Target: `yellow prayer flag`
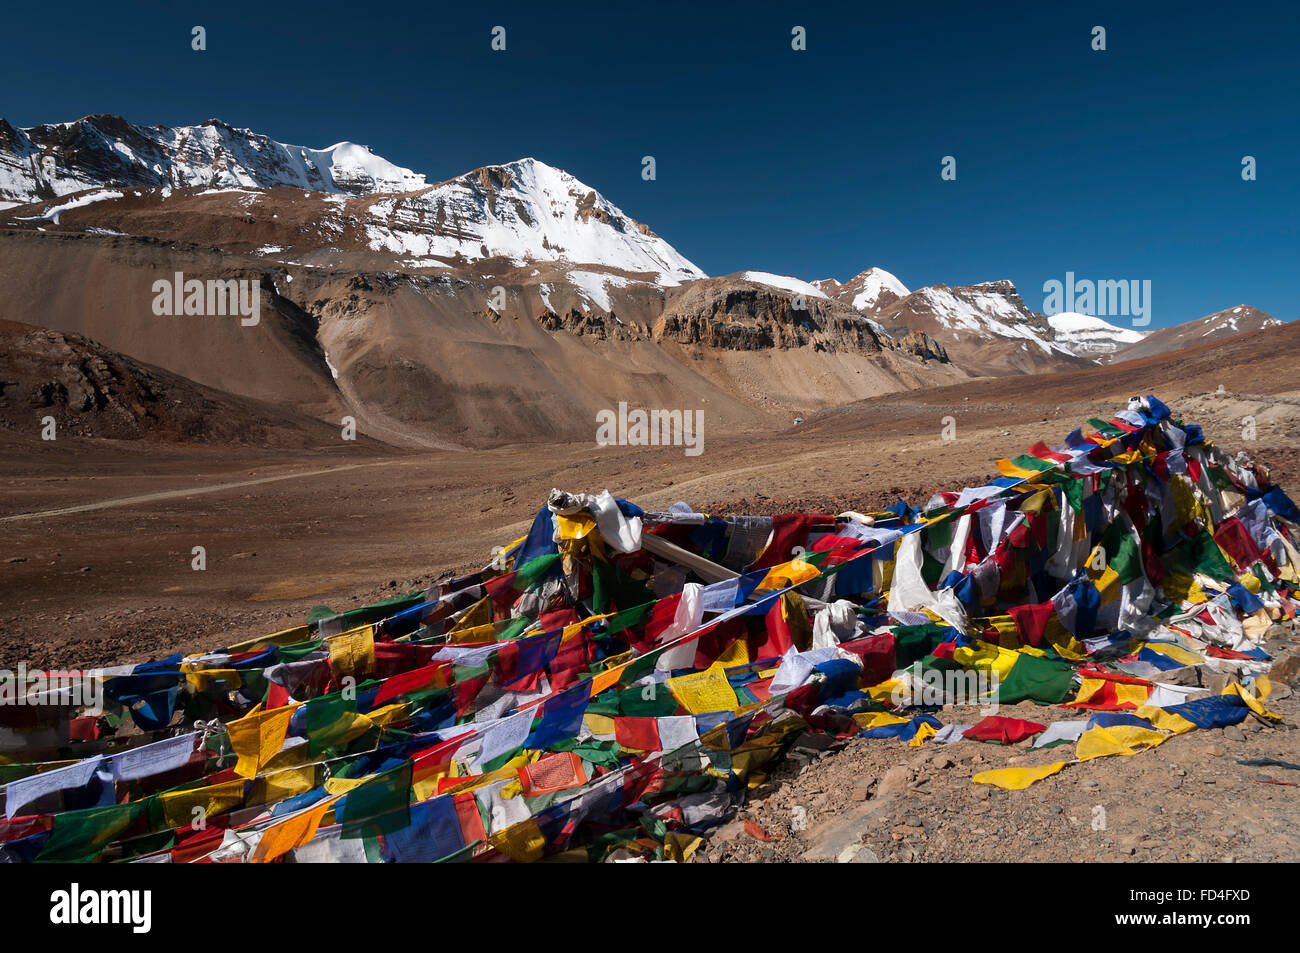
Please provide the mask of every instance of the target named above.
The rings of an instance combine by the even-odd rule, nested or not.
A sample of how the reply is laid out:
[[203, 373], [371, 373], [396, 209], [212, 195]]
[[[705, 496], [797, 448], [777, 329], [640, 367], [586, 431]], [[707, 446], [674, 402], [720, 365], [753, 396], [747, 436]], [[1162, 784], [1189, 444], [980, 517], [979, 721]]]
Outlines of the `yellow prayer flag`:
[[616, 731], [614, 718], [603, 714], [587, 713], [584, 717], [584, 721], [588, 729], [593, 735], [613, 737]]
[[817, 577], [821, 571], [816, 567], [800, 559], [796, 559], [771, 567], [756, 589], [781, 589], [791, 585], [798, 585]]
[[249, 806], [274, 803], [309, 791], [317, 786], [320, 769], [316, 764], [279, 771], [270, 772], [254, 780], [246, 801]]
[[852, 715], [853, 720], [864, 730], [868, 730], [879, 727], [910, 722], [910, 718], [879, 712], [863, 712]]
[[1157, 643], [1147, 642], [1139, 646], [1137, 652], [1146, 647], [1152, 651], [1170, 658], [1184, 665], [1195, 665], [1204, 661], [1204, 657], [1171, 643]]
[[738, 706], [738, 701], [722, 667], [716, 664], [705, 671], [668, 679], [666, 684], [673, 696], [690, 714], [701, 714], [723, 711], [733, 711]]
[[233, 644], [227, 647], [226, 651], [233, 654], [246, 652], [264, 648], [271, 645], [284, 646], [308, 641], [312, 638], [310, 627], [304, 624], [269, 635]]
[[215, 691], [220, 692], [233, 691], [241, 687], [242, 681], [239, 671], [234, 669], [197, 669], [186, 672], [186, 680], [196, 693]]
[[1053, 501], [1053, 495], [1050, 489], [1044, 488], [1026, 499], [1021, 503], [1019, 508], [1021, 512], [1028, 514], [1039, 514]]
[[342, 795], [363, 784], [370, 780], [375, 775], [368, 775], [358, 778], [332, 777], [326, 780], [323, 785], [327, 793], [334, 795]]
[[596, 527], [596, 522], [593, 516], [586, 513], [578, 513], [571, 516], [556, 514], [555, 518], [561, 541], [578, 540], [584, 537]]
[[368, 676], [373, 669], [375, 659], [373, 633], [372, 627], [368, 624], [329, 638], [328, 642], [331, 671], [336, 682], [349, 675], [358, 681]]
[[425, 801], [439, 794], [439, 784], [442, 779], [447, 778], [453, 779], [460, 776], [457, 762], [453, 760], [443, 764], [433, 764], [425, 766], [416, 765], [413, 775], [412, 788], [414, 802]]
[[488, 837], [487, 844], [517, 862], [535, 862], [541, 858], [545, 847], [546, 841], [535, 819], [530, 817]]
[[987, 618], [988, 624], [998, 632], [997, 644], [1002, 648], [1011, 649], [1016, 649], [1020, 646], [1021, 638], [1019, 629], [1011, 615], [1000, 615]]
[[913, 738], [909, 743], [910, 747], [918, 747], [924, 745], [927, 740], [937, 734], [937, 730], [932, 725], [927, 722], [922, 722]]
[[682, 863], [689, 862], [690, 858], [703, 843], [703, 838], [699, 836], [675, 832], [671, 832], [666, 837], [664, 843], [664, 859]]
[[486, 623], [457, 630], [449, 634], [449, 640], [457, 644], [480, 643], [489, 643], [497, 640], [498, 630], [498, 623]]
[[[246, 781], [235, 780], [181, 791], [163, 793], [158, 796], [168, 828], [179, 828], [192, 824], [197, 816], [206, 819], [243, 804]], [[195, 808], [202, 809], [196, 816]]]
[[890, 703], [893, 699], [896, 690], [902, 695], [910, 694], [911, 688], [900, 679], [891, 678], [877, 685], [868, 687], [865, 689], [872, 699], [881, 703]]
[[1149, 722], [1159, 730], [1172, 732], [1174, 734], [1181, 734], [1196, 728], [1196, 724], [1178, 714], [1150, 705], [1144, 705], [1134, 712], [1135, 716]]
[[737, 638], [718, 655], [717, 662], [725, 667], [729, 667], [745, 665], [750, 662], [747, 639]]
[[298, 705], [294, 705], [248, 715], [230, 723], [226, 727], [232, 748], [239, 757], [234, 770], [242, 777], [249, 778], [256, 777], [270, 760], [278, 753], [283, 746], [291, 717]]
[[467, 611], [453, 626], [447, 633], [453, 635], [468, 629], [488, 625], [492, 622], [490, 597], [484, 596]]
[[1076, 746], [1076, 758], [1080, 761], [1087, 761], [1098, 757], [1114, 755], [1129, 756], [1161, 744], [1171, 736], [1162, 732], [1133, 725], [1113, 725], [1107, 728], [1096, 726], [1083, 732]]
[[1237, 683], [1229, 683], [1222, 692], [1223, 696], [1234, 694], [1242, 698], [1250, 710], [1261, 717], [1273, 720], [1281, 720], [1281, 716], [1265, 709], [1256, 696], [1243, 686]]
[[973, 783], [991, 784], [1003, 789], [1012, 790], [1022, 790], [1036, 782], [1059, 772], [1069, 763], [1064, 761], [1031, 768], [1016, 767], [988, 770], [974, 775], [971, 779]]
[[383, 726], [402, 722], [412, 717], [414, 705], [408, 702], [393, 703], [372, 711], [363, 716], [373, 724]]
[[961, 647], [954, 650], [953, 660], [964, 668], [996, 672], [1000, 681], [1007, 678], [1012, 668], [1019, 659], [1018, 653], [984, 641], [976, 641], [975, 647]]

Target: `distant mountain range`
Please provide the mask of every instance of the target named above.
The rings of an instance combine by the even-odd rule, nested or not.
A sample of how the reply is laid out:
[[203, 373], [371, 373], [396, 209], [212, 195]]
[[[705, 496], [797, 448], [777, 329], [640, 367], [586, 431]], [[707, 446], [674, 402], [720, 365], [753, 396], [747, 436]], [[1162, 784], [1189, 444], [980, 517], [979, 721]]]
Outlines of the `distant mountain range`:
[[[1034, 313], [1009, 281], [910, 290], [890, 272], [870, 267], [843, 283], [748, 271], [711, 278], [662, 238], [568, 173], [533, 158], [478, 169], [438, 184], [347, 141], [322, 150], [290, 145], [214, 120], [186, 127], [144, 126], [97, 114], [77, 121], [19, 129], [0, 119], [0, 241], [7, 246], [0, 277], [13, 292], [0, 317], [83, 335], [205, 385], [329, 418], [348, 408], [370, 421], [377, 439], [454, 446], [516, 440], [537, 434], [586, 433], [588, 412], [633, 393], [674, 406], [684, 395], [710, 405], [722, 419], [741, 427], [880, 393], [977, 376], [1042, 372], [1140, 356], [1281, 323], [1246, 305], [1146, 335], [1088, 315]], [[222, 326], [160, 322], [147, 306], [152, 280], [179, 271], [204, 278], [257, 276], [270, 299], [261, 341], [251, 352], [250, 335]], [[570, 412], [580, 424], [551, 419]]]
[[355, 195], [418, 190], [425, 186], [425, 177], [374, 155], [368, 147], [345, 142], [320, 150], [283, 144], [246, 129], [238, 129], [215, 119], [193, 127], [140, 126], [113, 115], [93, 115], [80, 120], [18, 129], [0, 118], [0, 199], [26, 203], [105, 186], [153, 188], [266, 188], [287, 187]]

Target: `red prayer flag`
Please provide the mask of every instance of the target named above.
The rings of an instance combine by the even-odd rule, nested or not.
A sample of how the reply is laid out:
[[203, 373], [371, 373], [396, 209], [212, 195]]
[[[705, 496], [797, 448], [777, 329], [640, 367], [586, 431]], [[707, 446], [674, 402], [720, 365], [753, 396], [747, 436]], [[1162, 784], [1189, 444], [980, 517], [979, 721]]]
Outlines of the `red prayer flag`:
[[615, 738], [622, 747], [646, 751], [657, 751], [660, 747], [657, 719], [653, 717], [626, 716], [615, 718]]
[[1022, 643], [1037, 647], [1042, 643], [1046, 627], [1055, 609], [1051, 600], [1043, 603], [1012, 606], [1008, 610], [1016, 625]]
[[1029, 721], [998, 716], [988, 716], [964, 732], [963, 737], [982, 741], [1006, 744], [1012, 744], [1046, 730], [1047, 726]]

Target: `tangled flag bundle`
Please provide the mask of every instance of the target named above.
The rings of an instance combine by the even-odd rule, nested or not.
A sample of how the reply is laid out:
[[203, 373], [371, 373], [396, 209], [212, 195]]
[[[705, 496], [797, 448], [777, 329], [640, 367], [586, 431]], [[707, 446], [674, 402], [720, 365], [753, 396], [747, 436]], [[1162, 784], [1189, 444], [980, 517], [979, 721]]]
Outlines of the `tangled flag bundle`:
[[[1267, 711], [1269, 657], [1259, 646], [1270, 624], [1295, 616], [1300, 512], [1260, 466], [1225, 455], [1150, 395], [1106, 420], [998, 465], [1003, 476], [985, 486], [937, 495], [918, 511], [900, 501], [886, 512], [752, 517], [695, 513], [683, 503], [653, 514], [615, 497], [554, 492], [527, 532], [480, 572], [439, 587], [337, 615], [317, 613], [303, 626], [201, 655], [181, 655], [100, 673], [103, 712], [50, 704], [20, 709], [28, 721], [9, 731], [31, 743], [0, 764], [5, 810], [0, 845], [6, 860], [172, 862], [685, 860], [804, 732], [896, 738], [917, 745], [967, 738], [1075, 746], [1074, 758], [1043, 766], [986, 771], [971, 780], [1015, 789], [1095, 757], [1133, 754], [1189, 730], [1278, 717]], [[943, 699], [923, 697], [934, 672], [984, 674], [984, 702], [1036, 701], [1086, 709], [1087, 718], [1044, 725], [991, 715], [971, 726], [941, 724]], [[1220, 695], [1200, 690], [1196, 672], [1226, 673]]]

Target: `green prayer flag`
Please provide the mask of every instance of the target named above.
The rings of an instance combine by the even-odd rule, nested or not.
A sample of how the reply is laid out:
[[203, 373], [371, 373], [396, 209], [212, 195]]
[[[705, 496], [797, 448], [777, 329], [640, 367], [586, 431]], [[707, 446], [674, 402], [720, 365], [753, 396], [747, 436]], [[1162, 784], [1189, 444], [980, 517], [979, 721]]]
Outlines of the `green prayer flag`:
[[383, 772], [347, 793], [336, 810], [336, 818], [343, 824], [342, 838], [359, 838], [395, 832], [410, 825], [409, 805], [411, 800], [413, 760], [407, 759], [402, 764]]
[[278, 662], [287, 663], [299, 661], [310, 655], [326, 648], [325, 641], [321, 639], [315, 639], [277, 647], [276, 656]]
[[999, 704], [1014, 704], [1026, 699], [1043, 704], [1057, 704], [1064, 700], [1072, 690], [1072, 668], [1067, 664], [1022, 653], [1005, 677], [999, 680], [997, 698]]
[[338, 743], [351, 725], [356, 711], [356, 697], [344, 698], [340, 693], [313, 700], [307, 703], [305, 716], [309, 750], [312, 755], [316, 755]]
[[535, 557], [519, 568], [512, 584], [513, 588], [520, 591], [528, 591], [537, 587], [554, 566], [558, 564], [561, 558], [560, 554], [554, 553]]
[[607, 620], [609, 633], [616, 633], [634, 627], [639, 624], [650, 611], [656, 603], [652, 601], [619, 612]]
[[51, 833], [37, 857], [38, 862], [72, 863], [93, 861], [109, 843], [116, 839], [147, 811], [151, 798], [126, 804], [63, 812], [56, 815]]
[[891, 628], [895, 638], [895, 668], [905, 668], [931, 654], [936, 647], [952, 637], [951, 630], [945, 630], [936, 623], [928, 623], [923, 625], [913, 626], [898, 625]]
[[510, 620], [506, 627], [497, 634], [496, 641], [502, 642], [514, 640], [519, 637], [524, 630], [536, 620], [527, 616], [519, 616]]

